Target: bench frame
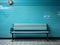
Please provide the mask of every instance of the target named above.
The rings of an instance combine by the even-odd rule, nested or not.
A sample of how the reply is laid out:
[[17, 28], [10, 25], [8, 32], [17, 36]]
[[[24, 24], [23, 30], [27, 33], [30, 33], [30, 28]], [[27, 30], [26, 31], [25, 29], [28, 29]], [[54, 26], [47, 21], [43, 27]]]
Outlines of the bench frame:
[[[16, 34], [21, 34], [19, 33], [12, 33], [13, 30], [14, 31], [27, 31], [27, 30], [14, 30], [13, 26], [10, 31], [10, 32], [12, 35], [12, 39], [13, 41], [14, 37], [13, 35]], [[41, 34], [46, 34], [46, 38], [48, 41], [48, 36], [49, 30], [48, 29], [48, 25], [46, 23], [47, 27], [47, 30], [38, 30], [41, 31], [48, 31], [48, 33], [38, 33]], [[39, 31], [37, 30], [32, 30], [33, 31]], [[28, 32], [29, 31], [30, 31], [29, 29]]]

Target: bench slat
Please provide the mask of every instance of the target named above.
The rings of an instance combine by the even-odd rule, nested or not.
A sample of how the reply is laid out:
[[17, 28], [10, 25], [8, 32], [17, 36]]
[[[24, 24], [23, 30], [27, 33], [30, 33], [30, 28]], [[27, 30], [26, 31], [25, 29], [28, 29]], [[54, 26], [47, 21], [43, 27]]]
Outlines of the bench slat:
[[10, 33], [48, 33], [48, 31], [13, 31]]
[[16, 30], [47, 30], [47, 24], [14, 24], [13, 29]]

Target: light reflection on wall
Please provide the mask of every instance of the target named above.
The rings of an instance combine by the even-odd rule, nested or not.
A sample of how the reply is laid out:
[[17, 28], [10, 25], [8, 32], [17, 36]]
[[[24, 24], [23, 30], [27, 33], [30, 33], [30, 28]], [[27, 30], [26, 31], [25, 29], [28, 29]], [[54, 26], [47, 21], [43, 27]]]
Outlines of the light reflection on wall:
[[7, 6], [0, 5], [0, 9], [6, 9], [6, 10], [10, 8], [11, 7], [5, 7]]
[[60, 11], [54, 12], [46, 11], [48, 12], [44, 12], [43, 18], [46, 19], [55, 19], [59, 17], [60, 15]]

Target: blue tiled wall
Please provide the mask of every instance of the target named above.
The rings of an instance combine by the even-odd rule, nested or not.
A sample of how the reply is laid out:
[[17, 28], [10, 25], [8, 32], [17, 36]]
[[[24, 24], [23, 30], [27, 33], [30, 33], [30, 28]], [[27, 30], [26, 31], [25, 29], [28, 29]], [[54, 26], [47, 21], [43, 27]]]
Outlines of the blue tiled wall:
[[11, 28], [12, 24], [17, 23], [30, 23], [28, 24], [33, 23], [44, 23], [48, 24], [50, 29], [50, 33], [49, 36], [52, 37], [60, 37], [60, 1], [58, 0], [48, 0], [50, 1], [46, 0], [13, 0], [14, 4], [10, 6], [8, 3], [8, 0], [0, 0], [0, 37], [11, 37], [10, 30], [10, 26]]

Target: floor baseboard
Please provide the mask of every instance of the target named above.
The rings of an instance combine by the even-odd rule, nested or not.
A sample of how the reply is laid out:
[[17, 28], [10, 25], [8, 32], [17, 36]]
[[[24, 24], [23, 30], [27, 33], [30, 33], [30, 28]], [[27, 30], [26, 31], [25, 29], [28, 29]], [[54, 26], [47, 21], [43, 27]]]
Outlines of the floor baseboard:
[[[46, 37], [40, 37], [34, 38], [36, 37], [32, 38], [27, 38], [23, 37], [25, 38], [13, 38], [16, 39], [47, 39]], [[49, 37], [48, 39], [56, 39], [60, 39], [60, 37]], [[0, 37], [0, 39], [13, 39], [10, 37], [11, 38], [5, 37]]]

